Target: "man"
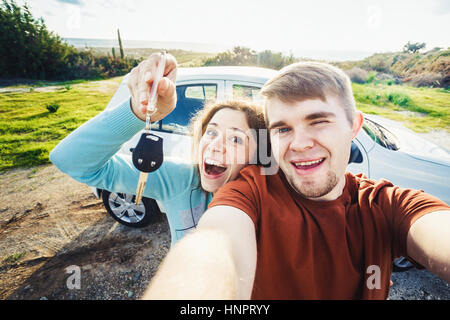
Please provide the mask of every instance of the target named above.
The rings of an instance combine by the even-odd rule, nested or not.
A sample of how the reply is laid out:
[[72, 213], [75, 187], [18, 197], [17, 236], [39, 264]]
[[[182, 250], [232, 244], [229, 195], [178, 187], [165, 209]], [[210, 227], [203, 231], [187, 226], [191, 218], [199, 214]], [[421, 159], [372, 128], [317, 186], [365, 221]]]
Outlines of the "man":
[[363, 123], [363, 115], [356, 110], [349, 79], [341, 70], [326, 64], [316, 63], [298, 63], [285, 68], [264, 86], [262, 93], [265, 97], [266, 119], [275, 159], [281, 169], [277, 174], [265, 175], [255, 166], [244, 168], [239, 179], [226, 185], [216, 193], [209, 208], [200, 221], [198, 229], [173, 248], [162, 264], [144, 298], [193, 299], [384, 299], [388, 297], [392, 263], [394, 257], [405, 256], [450, 282], [450, 208], [438, 199], [420, 191], [398, 188], [386, 180], [376, 181], [346, 172], [352, 138], [356, 137]]

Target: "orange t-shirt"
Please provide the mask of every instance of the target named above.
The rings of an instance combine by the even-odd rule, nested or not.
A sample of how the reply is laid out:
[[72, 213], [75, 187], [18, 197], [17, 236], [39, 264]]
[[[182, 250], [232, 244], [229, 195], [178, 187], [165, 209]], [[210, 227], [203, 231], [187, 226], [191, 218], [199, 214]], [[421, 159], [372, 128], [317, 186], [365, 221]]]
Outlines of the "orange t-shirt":
[[304, 198], [292, 189], [280, 169], [277, 175], [260, 175], [260, 167], [248, 166], [241, 171], [240, 177], [221, 188], [215, 195], [209, 206], [225, 205], [237, 208], [245, 212], [253, 221], [256, 230], [257, 248], [257, 264], [252, 299], [387, 299], [393, 259], [399, 256], [407, 256], [406, 247], [407, 235], [410, 227], [418, 218], [433, 211], [450, 209], [445, 203], [436, 198], [421, 191], [396, 187], [386, 180], [377, 181], [371, 180], [361, 174], [357, 175], [346, 172], [346, 184], [341, 196], [335, 200], [326, 202], [314, 201]]

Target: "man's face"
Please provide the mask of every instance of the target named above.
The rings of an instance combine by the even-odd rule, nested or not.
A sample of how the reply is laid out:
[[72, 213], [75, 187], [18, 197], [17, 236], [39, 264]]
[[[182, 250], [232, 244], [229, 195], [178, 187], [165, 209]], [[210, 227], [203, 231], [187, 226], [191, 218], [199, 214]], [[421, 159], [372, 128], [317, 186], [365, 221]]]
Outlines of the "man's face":
[[334, 96], [327, 96], [326, 103], [319, 99], [307, 100], [301, 102], [285, 103], [275, 98], [267, 100], [267, 113], [271, 142], [275, 152], [274, 157], [291, 185], [298, 193], [307, 198], [318, 200], [334, 200], [341, 194], [345, 184], [345, 171], [349, 160], [351, 143], [362, 125], [362, 114], [358, 111], [352, 124], [347, 120], [341, 101]]

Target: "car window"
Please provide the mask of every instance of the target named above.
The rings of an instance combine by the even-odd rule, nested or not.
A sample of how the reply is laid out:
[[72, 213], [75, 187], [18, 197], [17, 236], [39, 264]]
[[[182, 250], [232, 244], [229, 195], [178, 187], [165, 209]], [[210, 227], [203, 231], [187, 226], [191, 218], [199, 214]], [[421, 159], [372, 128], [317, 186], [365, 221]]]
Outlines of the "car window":
[[261, 95], [259, 93], [261, 88], [257, 87], [242, 85], [235, 84], [234, 86], [233, 84], [233, 98], [236, 99], [250, 99], [254, 101], [261, 101], [262, 99]]
[[216, 99], [217, 95], [217, 86], [214, 84], [195, 84], [191, 85], [183, 85], [177, 86], [177, 104], [175, 109], [166, 117], [161, 122], [161, 129], [164, 131], [168, 131], [178, 133], [187, 134], [189, 130], [188, 126], [190, 119], [197, 111], [203, 107], [205, 103]]
[[370, 138], [383, 147], [395, 151], [399, 149], [399, 143], [397, 137], [387, 129], [377, 123], [373, 121], [368, 119], [364, 119], [364, 122], [362, 127], [365, 132], [370, 136]]
[[186, 87], [184, 95], [184, 98], [193, 99], [199, 99], [208, 100], [215, 99], [216, 97], [216, 86], [214, 85], [193, 85], [189, 86], [184, 86]]

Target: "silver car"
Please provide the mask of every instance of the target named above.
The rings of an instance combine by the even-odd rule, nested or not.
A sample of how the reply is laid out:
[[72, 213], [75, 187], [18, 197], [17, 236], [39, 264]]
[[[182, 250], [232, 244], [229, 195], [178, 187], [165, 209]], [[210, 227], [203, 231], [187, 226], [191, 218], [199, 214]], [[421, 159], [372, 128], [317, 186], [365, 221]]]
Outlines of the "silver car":
[[[354, 173], [362, 172], [371, 179], [387, 179], [397, 186], [423, 190], [450, 204], [450, 154], [445, 150], [423, 139], [397, 123], [377, 116], [366, 114], [362, 129], [354, 140], [347, 170]], [[189, 162], [191, 141], [188, 134], [187, 125], [192, 114], [210, 100], [226, 100], [235, 98], [249, 98], [257, 101], [261, 99], [259, 91], [266, 81], [276, 74], [276, 70], [252, 67], [203, 67], [199, 68], [179, 68], [177, 79], [177, 91], [178, 99], [176, 109], [164, 119], [152, 125], [152, 129], [164, 139], [164, 158], [173, 157]], [[106, 190], [92, 189], [98, 198], [101, 194], [105, 206], [110, 215], [122, 224], [133, 227], [142, 227], [152, 222], [164, 209], [161, 203], [145, 197], [140, 206], [134, 205], [134, 195], [117, 193]], [[127, 84], [128, 77], [125, 76], [119, 88], [106, 108], [112, 108], [130, 96]], [[136, 145], [141, 131], [123, 146], [119, 152], [128, 153]]]

